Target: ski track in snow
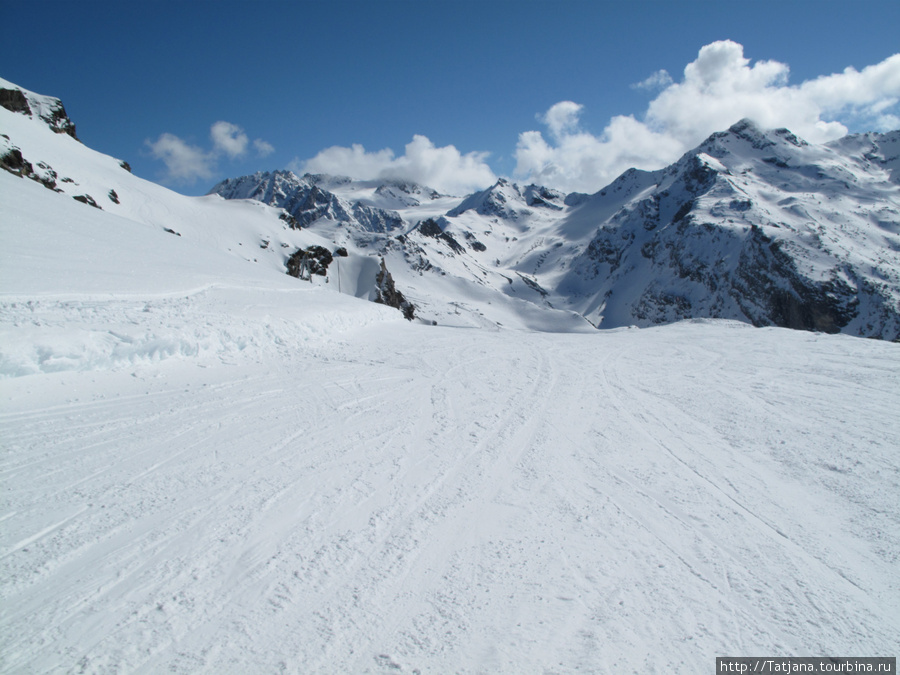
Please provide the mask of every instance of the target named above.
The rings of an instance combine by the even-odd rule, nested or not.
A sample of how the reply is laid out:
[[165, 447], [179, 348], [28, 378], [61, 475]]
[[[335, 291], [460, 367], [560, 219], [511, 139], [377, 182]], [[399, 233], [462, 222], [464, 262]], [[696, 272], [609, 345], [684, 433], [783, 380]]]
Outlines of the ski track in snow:
[[122, 369], [46, 373], [2, 380], [2, 533], [0, 560], [4, 672], [593, 672], [690, 673], [708, 671], [718, 654], [894, 654], [900, 632], [900, 526], [897, 507], [900, 388], [898, 345], [708, 321], [583, 335], [390, 326], [369, 327], [289, 356], [259, 360], [231, 355], [223, 362], [176, 358]]

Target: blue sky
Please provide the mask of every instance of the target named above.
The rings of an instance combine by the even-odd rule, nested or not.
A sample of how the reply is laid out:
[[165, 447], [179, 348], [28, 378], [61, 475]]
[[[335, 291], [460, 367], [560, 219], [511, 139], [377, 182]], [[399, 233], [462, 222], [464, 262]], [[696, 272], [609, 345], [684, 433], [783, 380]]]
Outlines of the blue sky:
[[[900, 4], [894, 0], [693, 2], [531, 0], [314, 2], [162, 2], [27, 2], [0, 0], [0, 23], [9, 27], [0, 46], [0, 75], [26, 89], [62, 98], [82, 140], [92, 148], [129, 161], [136, 174], [189, 194], [203, 194], [221, 178], [276, 168], [340, 171], [363, 178], [391, 174], [436, 183], [439, 190], [462, 192], [499, 175], [588, 191], [599, 189], [630, 164], [652, 169], [664, 165], [707, 134], [748, 115], [767, 125], [792, 126], [795, 132], [823, 141], [845, 132], [890, 127], [900, 113], [900, 60], [886, 61], [900, 50]], [[850, 67], [859, 75], [852, 82], [822, 79]], [[689, 84], [684, 68], [693, 62], [694, 82]]]

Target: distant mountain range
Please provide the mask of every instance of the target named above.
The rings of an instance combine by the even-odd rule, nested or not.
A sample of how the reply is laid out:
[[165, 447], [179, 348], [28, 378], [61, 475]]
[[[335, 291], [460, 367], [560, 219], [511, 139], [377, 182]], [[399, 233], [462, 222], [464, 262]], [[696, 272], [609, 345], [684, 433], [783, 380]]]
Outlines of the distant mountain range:
[[[343, 177], [274, 171], [225, 180], [200, 199], [183, 197], [130, 175], [125, 164], [81, 146], [61, 103], [1, 80], [0, 167], [47, 186], [46, 200], [69, 197], [284, 273], [289, 258], [314, 246], [342, 253], [328, 266], [324, 278], [336, 290], [372, 300], [379, 298], [379, 277], [386, 269], [399, 293], [415, 306], [415, 317], [430, 322], [562, 330], [654, 325], [688, 319], [714, 318], [891, 340], [900, 340], [900, 131], [852, 135], [825, 145], [809, 144], [785, 129], [765, 130], [746, 119], [712, 136], [671, 165], [655, 172], [629, 170], [596, 194], [565, 194], [539, 185], [521, 186], [503, 179], [483, 191], [462, 197], [443, 195], [430, 188], [405, 181], [358, 181]], [[227, 212], [248, 219], [220, 231], [196, 225], [199, 214], [226, 213], [220, 197], [266, 207]]]

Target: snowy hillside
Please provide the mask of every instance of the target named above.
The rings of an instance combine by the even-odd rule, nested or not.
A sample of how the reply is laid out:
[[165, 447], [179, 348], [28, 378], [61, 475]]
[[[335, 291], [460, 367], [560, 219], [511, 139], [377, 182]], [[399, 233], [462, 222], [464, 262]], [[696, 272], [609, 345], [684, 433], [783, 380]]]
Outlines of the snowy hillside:
[[[295, 213], [266, 192], [187, 198], [145, 181], [67, 133], [58, 102], [23, 91], [30, 113], [0, 107], [0, 242], [0, 595], [0, 672], [349, 673], [699, 673], [723, 655], [895, 655], [900, 627], [900, 458], [900, 343], [704, 319], [653, 327], [595, 330], [578, 312], [597, 318], [599, 237], [616, 222], [635, 242], [621, 251], [621, 289], [640, 282], [628, 269], [646, 243], [688, 221], [702, 225], [738, 187], [749, 196], [733, 220], [793, 207], [734, 158], [757, 165], [757, 153], [796, 163], [787, 146], [755, 151], [737, 136], [711, 139], [703, 160], [686, 159], [670, 174], [631, 172], [596, 196], [568, 195], [502, 181], [465, 200], [415, 186], [269, 174], [273, 195], [309, 188], [314, 203], [353, 213], [354, 205], [397, 212], [403, 224], [386, 232], [326, 217], [292, 228]], [[847, 183], [872, 199], [833, 195], [848, 215], [827, 242], [797, 251], [808, 238], [794, 220], [784, 220], [784, 242], [804, 279], [827, 277], [834, 260], [849, 260], [892, 289], [892, 214], [895, 156], [884, 136], [866, 135], [830, 148], [795, 145], [836, 181], [848, 167], [869, 166]], [[291, 253], [314, 246], [349, 249], [309, 282], [284, 274]], [[382, 258], [401, 291], [417, 303], [417, 321], [371, 301]], [[678, 219], [676, 202], [692, 171], [703, 185]], [[643, 208], [662, 187], [656, 229], [631, 214]]]

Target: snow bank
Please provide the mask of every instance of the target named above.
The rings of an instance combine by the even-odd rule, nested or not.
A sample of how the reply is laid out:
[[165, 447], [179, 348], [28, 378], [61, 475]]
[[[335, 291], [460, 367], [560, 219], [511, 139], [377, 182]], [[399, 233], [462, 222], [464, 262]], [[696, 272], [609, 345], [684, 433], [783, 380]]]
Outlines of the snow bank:
[[245, 360], [258, 361], [269, 358], [289, 359], [316, 344], [373, 323], [403, 320], [399, 312], [373, 303], [355, 302], [323, 289], [245, 289], [217, 286], [183, 296], [99, 299], [43, 299], [0, 303], [0, 377], [14, 377], [44, 372], [118, 368], [161, 361], [172, 358], [191, 359], [199, 362]]

